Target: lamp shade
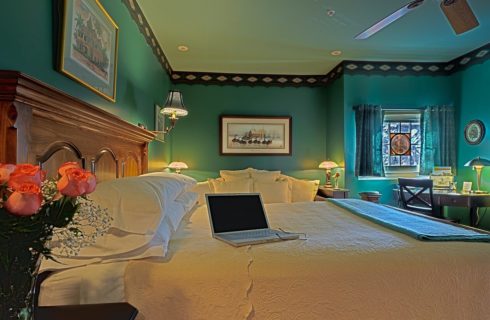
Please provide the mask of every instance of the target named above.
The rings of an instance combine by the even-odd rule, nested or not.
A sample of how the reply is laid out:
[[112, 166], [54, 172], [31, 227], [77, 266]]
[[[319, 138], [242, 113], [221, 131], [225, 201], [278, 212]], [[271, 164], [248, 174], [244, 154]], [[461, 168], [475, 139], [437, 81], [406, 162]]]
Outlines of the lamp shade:
[[478, 157], [475, 158], [469, 161], [465, 164], [465, 166], [469, 166], [473, 167], [480, 166], [478, 167], [490, 166], [490, 160], [484, 158]]
[[184, 162], [171, 162], [168, 166], [168, 168], [173, 169], [179, 170], [182, 169], [188, 169], [188, 167], [186, 163]]
[[176, 90], [170, 90], [167, 99], [163, 108], [161, 112], [168, 115], [174, 114], [176, 116], [182, 117], [187, 115], [189, 113], [184, 105], [183, 98], [181, 92]]
[[333, 168], [337, 168], [338, 166], [338, 164], [332, 161], [324, 161], [320, 163], [319, 168], [326, 169], [328, 170]]

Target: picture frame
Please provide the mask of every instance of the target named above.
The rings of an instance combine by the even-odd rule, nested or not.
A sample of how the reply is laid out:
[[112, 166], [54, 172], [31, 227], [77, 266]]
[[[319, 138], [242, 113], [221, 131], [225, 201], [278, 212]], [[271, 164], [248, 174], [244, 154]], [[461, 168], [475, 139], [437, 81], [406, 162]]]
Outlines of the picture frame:
[[472, 182], [465, 182], [467, 181], [463, 182], [462, 190], [463, 191], [461, 192], [466, 194], [471, 192], [472, 186]]
[[292, 119], [290, 116], [251, 116], [229, 115], [222, 115], [220, 118], [220, 155], [292, 155]]
[[477, 145], [481, 143], [485, 135], [485, 127], [483, 122], [479, 120], [472, 120], [465, 126], [464, 133], [464, 137], [467, 143], [473, 145]]
[[60, 33], [58, 67], [58, 71], [81, 84], [111, 102], [116, 102], [117, 56], [119, 29], [117, 25], [100, 3], [99, 0], [62, 0], [63, 11], [62, 24]]
[[155, 105], [155, 123], [154, 127], [155, 129], [154, 133], [156, 133], [155, 140], [162, 142], [165, 142], [165, 136], [164, 132], [165, 128], [165, 118], [163, 114], [161, 113], [162, 107], [158, 106], [160, 105]]

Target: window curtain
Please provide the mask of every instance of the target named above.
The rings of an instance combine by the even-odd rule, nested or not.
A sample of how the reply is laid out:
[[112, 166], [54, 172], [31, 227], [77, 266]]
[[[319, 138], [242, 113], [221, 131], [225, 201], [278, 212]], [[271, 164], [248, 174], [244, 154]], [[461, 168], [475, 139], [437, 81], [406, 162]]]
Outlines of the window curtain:
[[382, 130], [383, 114], [381, 106], [369, 105], [359, 105], [354, 107], [356, 126], [356, 153], [355, 176], [383, 176], [382, 149]]
[[429, 106], [424, 111], [422, 115], [422, 135], [421, 166], [421, 175], [430, 175], [434, 166], [451, 166], [454, 174], [456, 169], [456, 151], [455, 128], [455, 112], [454, 107], [448, 106]]

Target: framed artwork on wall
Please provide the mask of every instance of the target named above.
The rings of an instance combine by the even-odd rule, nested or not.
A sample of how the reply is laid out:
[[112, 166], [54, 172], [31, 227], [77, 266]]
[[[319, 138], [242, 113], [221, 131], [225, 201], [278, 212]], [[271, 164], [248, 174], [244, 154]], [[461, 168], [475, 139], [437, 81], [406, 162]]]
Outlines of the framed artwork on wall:
[[155, 140], [157, 140], [161, 142], [164, 142], [165, 119], [163, 114], [161, 113], [162, 107], [158, 106], [160, 105], [155, 105], [155, 127], [154, 125], [155, 130], [154, 132], [156, 133]]
[[224, 115], [220, 117], [220, 155], [291, 155], [292, 151], [292, 120], [290, 116], [248, 116]]
[[472, 120], [465, 126], [464, 135], [466, 142], [472, 145], [476, 145], [480, 143], [483, 139], [485, 135], [485, 127], [482, 121], [478, 120]]
[[59, 71], [63, 74], [85, 86], [96, 93], [110, 101], [115, 102], [116, 96], [117, 57], [118, 39], [118, 27], [103, 7], [98, 0], [63, 0], [63, 13], [59, 54]]

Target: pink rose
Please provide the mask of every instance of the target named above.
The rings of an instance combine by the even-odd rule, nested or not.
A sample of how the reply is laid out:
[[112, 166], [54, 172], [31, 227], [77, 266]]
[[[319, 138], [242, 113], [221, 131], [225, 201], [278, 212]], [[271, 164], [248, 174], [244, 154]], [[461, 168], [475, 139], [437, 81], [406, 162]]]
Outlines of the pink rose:
[[88, 194], [94, 191], [96, 186], [96, 179], [94, 175], [89, 172], [83, 170], [79, 168], [70, 168], [65, 170], [65, 174], [61, 177], [57, 184], [58, 189], [61, 194], [72, 197], [75, 197], [83, 195]]
[[44, 181], [47, 172], [41, 170], [39, 166], [35, 166], [30, 164], [18, 164], [15, 169], [10, 175], [8, 182], [8, 186], [16, 191], [23, 183], [32, 183], [40, 187], [42, 181]]
[[7, 182], [12, 172], [15, 170], [16, 166], [12, 164], [0, 164], [0, 184], [3, 184]]
[[3, 206], [12, 214], [18, 216], [29, 216], [33, 215], [38, 212], [42, 202], [42, 197], [40, 187], [35, 184], [31, 183], [24, 183], [17, 187], [15, 191], [11, 194]]
[[76, 168], [80, 168], [78, 162], [66, 162], [59, 167], [58, 172], [60, 176], [64, 176], [67, 169]]

